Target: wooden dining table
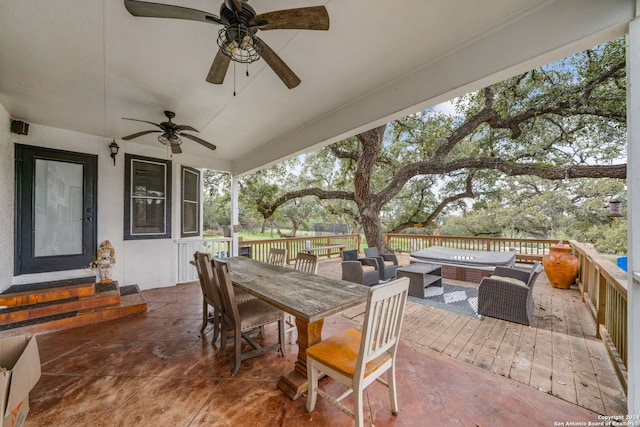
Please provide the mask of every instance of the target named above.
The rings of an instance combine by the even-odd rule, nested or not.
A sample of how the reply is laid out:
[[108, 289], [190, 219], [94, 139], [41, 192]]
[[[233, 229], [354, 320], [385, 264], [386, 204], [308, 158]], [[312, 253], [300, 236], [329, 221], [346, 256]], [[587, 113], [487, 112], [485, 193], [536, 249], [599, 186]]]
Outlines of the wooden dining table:
[[306, 351], [308, 347], [322, 340], [322, 326], [325, 318], [366, 301], [369, 288], [360, 284], [328, 278], [315, 274], [307, 273], [250, 259], [245, 257], [234, 257], [224, 260], [230, 262], [230, 272], [232, 281], [235, 286], [296, 317], [298, 354], [294, 369], [281, 377], [277, 387], [293, 400], [299, 398], [307, 389], [307, 376]]

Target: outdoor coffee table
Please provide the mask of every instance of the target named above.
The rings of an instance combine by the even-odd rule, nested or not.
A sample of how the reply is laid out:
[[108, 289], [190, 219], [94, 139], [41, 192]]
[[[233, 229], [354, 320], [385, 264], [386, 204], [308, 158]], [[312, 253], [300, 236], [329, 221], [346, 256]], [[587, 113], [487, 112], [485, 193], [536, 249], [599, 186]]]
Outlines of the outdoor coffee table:
[[397, 277], [408, 277], [410, 281], [408, 295], [421, 298], [425, 297], [424, 292], [425, 288], [432, 285], [442, 287], [442, 282], [441, 278], [442, 272], [441, 265], [426, 263], [414, 263], [407, 266], [401, 267], [397, 269]]

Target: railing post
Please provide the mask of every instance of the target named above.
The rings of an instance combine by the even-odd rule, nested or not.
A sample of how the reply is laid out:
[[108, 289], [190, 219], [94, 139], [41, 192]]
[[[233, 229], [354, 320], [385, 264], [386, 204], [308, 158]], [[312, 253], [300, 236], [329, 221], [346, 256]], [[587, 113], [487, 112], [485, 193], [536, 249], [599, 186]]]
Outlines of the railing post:
[[605, 325], [606, 321], [606, 315], [607, 303], [606, 299], [607, 295], [607, 283], [605, 278], [601, 273], [599, 268], [596, 269], [598, 292], [597, 310], [596, 319], [596, 337], [600, 339], [602, 338], [600, 332], [600, 325]]

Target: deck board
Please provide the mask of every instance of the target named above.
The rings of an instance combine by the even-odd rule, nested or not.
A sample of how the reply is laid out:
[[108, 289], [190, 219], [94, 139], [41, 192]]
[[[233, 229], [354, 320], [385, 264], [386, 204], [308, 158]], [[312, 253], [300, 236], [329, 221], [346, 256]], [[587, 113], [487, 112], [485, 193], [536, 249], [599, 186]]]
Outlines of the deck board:
[[444, 349], [443, 353], [455, 358], [457, 358], [463, 349], [474, 335], [481, 324], [481, 321], [469, 318], [467, 322], [458, 333], [448, 346]]
[[[626, 397], [603, 343], [596, 336], [595, 323], [577, 288], [573, 286], [568, 290], [552, 288], [545, 275], [541, 273], [534, 289], [534, 318], [530, 327], [488, 317], [478, 320], [408, 301], [403, 327], [402, 339], [421, 346], [426, 347], [462, 362], [469, 363], [601, 414], [618, 415], [626, 413]], [[362, 322], [364, 309], [362, 305], [346, 311], [343, 315]], [[330, 275], [340, 271], [339, 263], [321, 265], [321, 274]], [[453, 283], [471, 286], [478, 285], [451, 281]]]
[[501, 344], [498, 349], [492, 366], [490, 371], [502, 376], [509, 377], [514, 358], [516, 357], [516, 352], [521, 334], [522, 334], [523, 325], [508, 323], [507, 329]]
[[457, 316], [453, 321], [438, 338], [437, 340], [432, 343], [431, 348], [439, 352], [443, 352], [454, 340], [470, 319], [470, 318], [461, 316]]
[[484, 341], [482, 347], [479, 352], [478, 355], [474, 361], [474, 365], [490, 371], [493, 365], [499, 349], [504, 339], [505, 334], [507, 330], [508, 322], [504, 322], [500, 321], [495, 323], [489, 334]]
[[474, 364], [474, 362], [481, 350], [483, 343], [487, 340], [491, 330], [497, 321], [497, 319], [489, 318], [484, 318], [480, 326], [476, 329], [476, 333], [471, 337], [460, 353], [460, 357], [458, 359], [470, 364]]
[[536, 330], [531, 327], [524, 327], [522, 328], [518, 343], [513, 359], [511, 369], [509, 373], [509, 377], [516, 381], [525, 384], [530, 384], [533, 362], [533, 356], [535, 347], [536, 335]]

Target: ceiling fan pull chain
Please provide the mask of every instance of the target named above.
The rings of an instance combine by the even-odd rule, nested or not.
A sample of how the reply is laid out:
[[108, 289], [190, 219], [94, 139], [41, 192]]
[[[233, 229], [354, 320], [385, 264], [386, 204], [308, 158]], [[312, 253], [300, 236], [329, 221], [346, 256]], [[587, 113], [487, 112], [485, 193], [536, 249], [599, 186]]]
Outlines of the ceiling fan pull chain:
[[233, 73], [234, 83], [233, 81], [234, 88], [233, 95], [235, 98], [236, 94], [236, 63], [234, 60], [233, 64], [233, 68], [234, 68]]
[[249, 65], [247, 62], [246, 67], [247, 65], [246, 72], [246, 76], [249, 77], [249, 71], [248, 69]]

